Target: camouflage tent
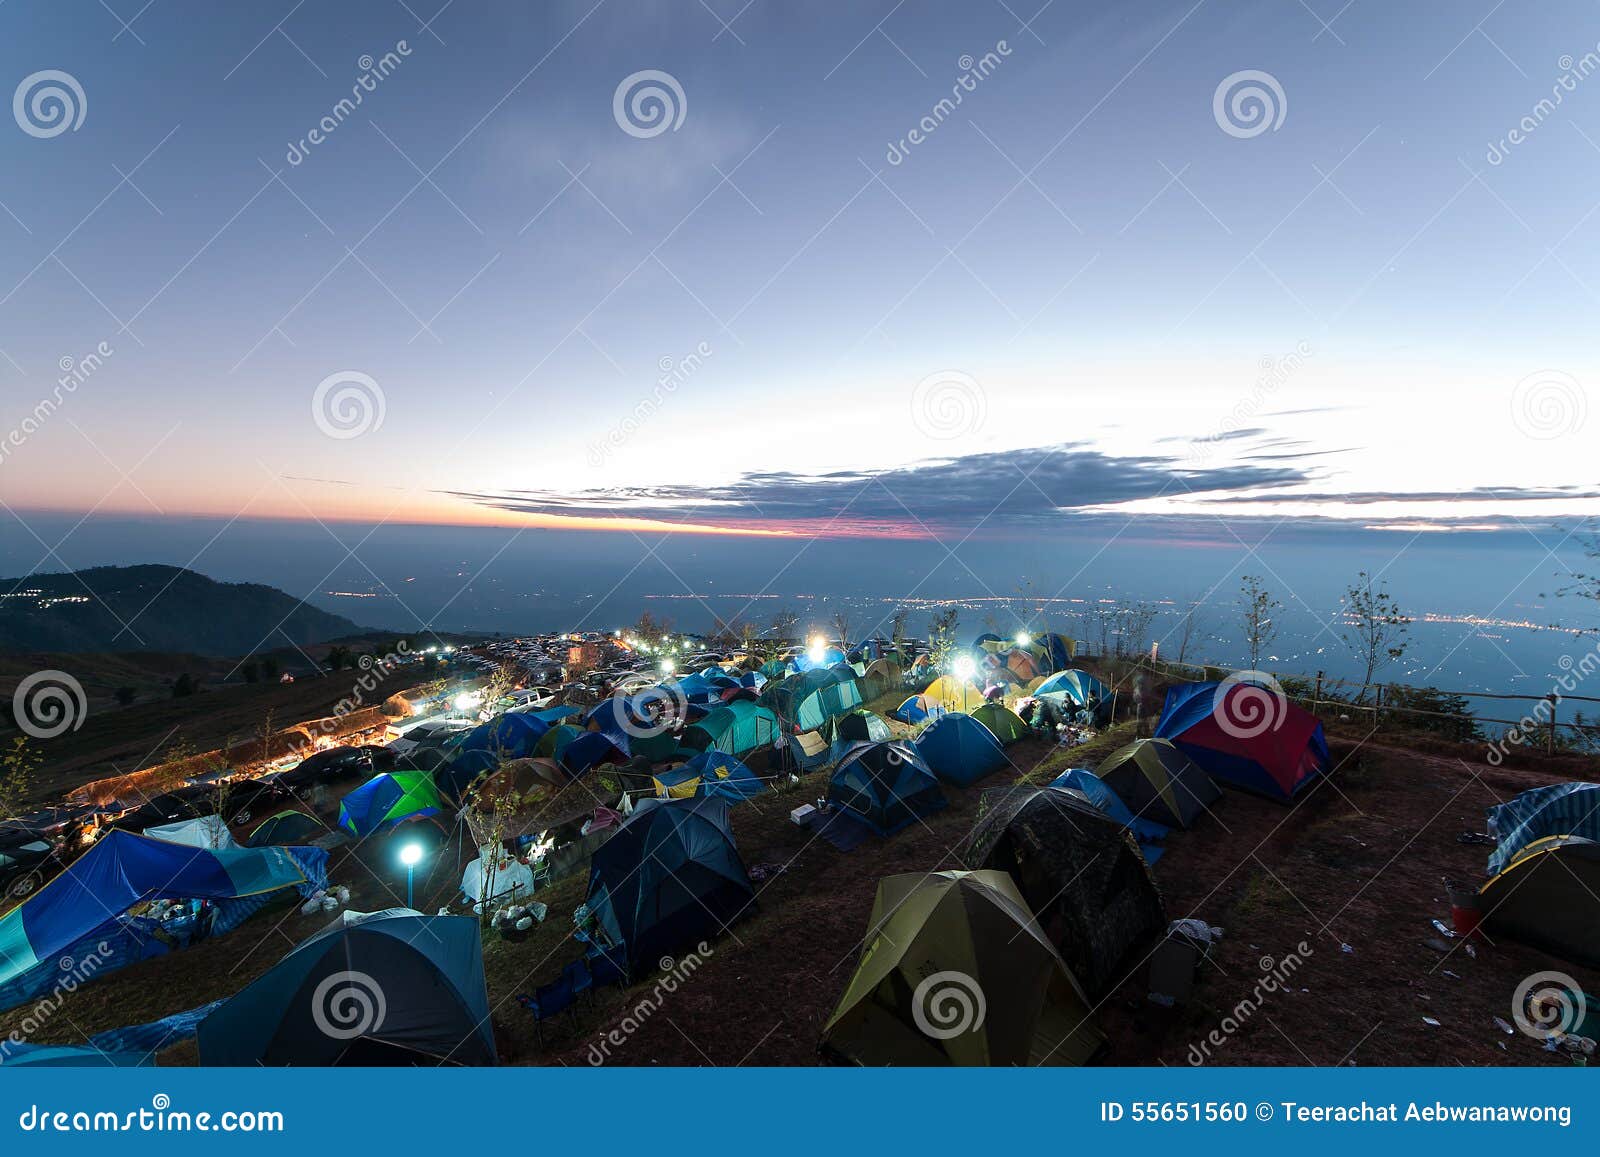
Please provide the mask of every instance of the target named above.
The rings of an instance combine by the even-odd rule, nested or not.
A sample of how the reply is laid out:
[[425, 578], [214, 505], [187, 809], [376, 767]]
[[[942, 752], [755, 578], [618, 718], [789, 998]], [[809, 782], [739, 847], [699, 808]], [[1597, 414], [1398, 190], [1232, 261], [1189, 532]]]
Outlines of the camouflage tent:
[[1021, 785], [984, 792], [980, 805], [980, 815], [962, 859], [968, 868], [1005, 871], [1013, 877], [1044, 931], [1090, 996], [1097, 998], [1116, 986], [1138, 959], [1135, 954], [1163, 932], [1167, 923], [1164, 906], [1144, 857], [1128, 831], [1076, 794], [1062, 789]]

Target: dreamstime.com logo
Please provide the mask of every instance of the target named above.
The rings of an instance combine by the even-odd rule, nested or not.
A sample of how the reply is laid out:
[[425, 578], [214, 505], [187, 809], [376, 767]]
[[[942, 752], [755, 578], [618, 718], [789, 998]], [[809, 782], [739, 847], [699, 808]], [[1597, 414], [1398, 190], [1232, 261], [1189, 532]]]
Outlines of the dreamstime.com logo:
[[82, 87], [75, 77], [63, 71], [51, 69], [36, 72], [24, 78], [15, 91], [13, 101], [15, 123], [28, 135], [41, 139], [53, 138], [69, 130], [76, 132], [85, 121], [87, 110], [87, 99]]
[[386, 399], [383, 390], [371, 376], [354, 370], [345, 370], [329, 375], [320, 382], [313, 393], [311, 404], [312, 416], [319, 430], [328, 437], [341, 440], [353, 439], [381, 428], [386, 412]]
[[48, 669], [33, 673], [20, 681], [14, 693], [12, 703], [14, 717], [19, 728], [34, 739], [51, 739], [81, 727], [87, 712], [87, 701], [83, 687], [75, 677], [65, 671]]
[[1259, 671], [1242, 671], [1233, 673], [1219, 683], [1213, 697], [1212, 714], [1223, 731], [1234, 738], [1248, 740], [1282, 727], [1287, 713], [1288, 699], [1281, 685], [1270, 673]]
[[987, 415], [986, 393], [976, 379], [962, 371], [942, 370], [924, 377], [914, 388], [911, 401], [912, 420], [917, 429], [930, 438], [948, 440], [975, 433], [982, 427]]
[[930, 1038], [943, 1041], [980, 1030], [985, 1022], [987, 1009], [984, 993], [974, 978], [960, 971], [948, 970], [933, 973], [922, 980], [914, 991], [912, 999], [912, 1016], [917, 1029]]
[[387, 1010], [386, 997], [379, 983], [367, 973], [352, 970], [333, 973], [319, 982], [312, 994], [312, 1019], [319, 1031], [333, 1040], [351, 1040], [381, 1028], [386, 1018]]
[[676, 132], [684, 121], [687, 109], [686, 95], [677, 78], [663, 71], [650, 69], [632, 73], [621, 81], [614, 92], [613, 111], [615, 121], [626, 134], [641, 139], [649, 139], [670, 131]]
[[1522, 981], [1513, 994], [1512, 1005], [1513, 1019], [1518, 1029], [1528, 1036], [1541, 1040], [1561, 1037], [1575, 1032], [1584, 1021], [1587, 1011], [1586, 998], [1580, 985], [1572, 976], [1561, 972], [1547, 971], [1533, 974]]
[[1287, 99], [1283, 87], [1272, 74], [1260, 70], [1248, 69], [1230, 74], [1219, 83], [1213, 95], [1213, 115], [1218, 126], [1228, 135], [1241, 139], [1249, 139], [1280, 128], [1287, 115]]
[[670, 956], [659, 959], [658, 966], [662, 974], [650, 990], [642, 994], [633, 1005], [625, 1009], [622, 1018], [590, 1045], [586, 1058], [591, 1066], [600, 1067], [610, 1060], [614, 1050], [620, 1048], [664, 1006], [666, 998], [677, 992], [714, 952], [711, 946], [703, 941], [682, 958], [676, 961]]
[[620, 689], [613, 693], [614, 711], [618, 723], [625, 733], [634, 739], [650, 739], [666, 733], [672, 729], [675, 721], [686, 719], [688, 711], [687, 696], [677, 682], [653, 686], [631, 696]]
[[1588, 401], [1585, 389], [1575, 377], [1562, 371], [1546, 369], [1527, 375], [1517, 383], [1512, 393], [1511, 412], [1513, 423], [1522, 434], [1535, 440], [1552, 440], [1579, 432], [1587, 418]]

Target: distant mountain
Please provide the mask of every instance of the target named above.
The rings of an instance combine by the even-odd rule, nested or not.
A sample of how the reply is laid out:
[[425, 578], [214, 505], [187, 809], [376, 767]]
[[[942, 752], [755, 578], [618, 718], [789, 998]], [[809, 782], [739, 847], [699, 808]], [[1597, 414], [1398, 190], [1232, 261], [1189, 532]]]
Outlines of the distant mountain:
[[99, 567], [73, 573], [43, 574], [0, 580], [0, 650], [64, 652], [162, 651], [233, 657], [295, 644], [306, 645], [358, 633], [364, 630], [349, 619], [317, 609], [275, 588], [257, 584], [226, 584], [185, 569], [161, 565], [143, 565], [127, 567]]

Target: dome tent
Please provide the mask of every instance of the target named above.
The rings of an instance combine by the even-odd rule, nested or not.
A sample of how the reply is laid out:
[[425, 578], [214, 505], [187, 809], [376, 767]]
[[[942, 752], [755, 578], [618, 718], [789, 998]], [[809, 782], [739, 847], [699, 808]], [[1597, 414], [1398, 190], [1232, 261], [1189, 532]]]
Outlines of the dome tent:
[[630, 965], [649, 965], [698, 941], [713, 938], [750, 912], [755, 893], [729, 827], [729, 801], [702, 797], [677, 800], [646, 799], [592, 856], [587, 905], [601, 936], [612, 945], [621, 945]]
[[1144, 857], [1124, 826], [1069, 790], [1022, 785], [985, 791], [980, 816], [961, 858], [970, 867], [1005, 871], [1014, 879], [1042, 928], [1087, 992], [1097, 998], [1118, 985], [1140, 951], [1162, 934], [1167, 924], [1164, 906]]
[[1187, 829], [1193, 825], [1209, 806], [1221, 799], [1221, 792], [1203, 770], [1172, 744], [1163, 739], [1140, 739], [1119, 749], [1102, 761], [1096, 771], [1098, 777], [1118, 794], [1135, 816], [1168, 826]]
[[1577, 836], [1558, 835], [1541, 838], [1526, 845], [1502, 870], [1483, 885], [1478, 896], [1485, 930], [1492, 936], [1511, 939], [1592, 968], [1600, 968], [1600, 868], [1600, 843]]
[[658, 796], [665, 798], [692, 798], [696, 796], [716, 796], [737, 802], [747, 799], [765, 790], [766, 786], [748, 767], [734, 756], [713, 749], [698, 754], [679, 766], [654, 773], [653, 779]]
[[879, 883], [860, 962], [824, 1031], [820, 1049], [828, 1059], [848, 1064], [896, 1066], [999, 1065], [1074, 1065], [1087, 1063], [1105, 1043], [1083, 991], [1039, 927], [1010, 877], [995, 871], [944, 871], [890, 876]]
[[216, 1009], [198, 1027], [198, 1044], [202, 1066], [295, 1065], [494, 1065], [496, 1058], [477, 919], [465, 916], [424, 916], [407, 908], [371, 914], [344, 912], [333, 925], [290, 951], [278, 964]]
[[1017, 714], [998, 702], [989, 702], [971, 712], [971, 717], [986, 727], [1004, 747], [1027, 737], [1030, 733], [1029, 727]]
[[357, 837], [364, 837], [407, 820], [433, 816], [442, 810], [443, 804], [430, 773], [416, 771], [396, 771], [375, 776], [346, 795], [340, 806], [339, 826]]
[[851, 748], [839, 762], [830, 780], [826, 799], [830, 805], [849, 811], [882, 836], [892, 835], [924, 816], [948, 806], [937, 778], [914, 747], [904, 742], [860, 743]]
[[965, 787], [1005, 767], [1009, 762], [997, 738], [981, 723], [969, 715], [953, 712], [943, 715], [924, 730], [914, 744], [929, 767], [941, 781]]
[[1309, 712], [1289, 701], [1280, 689], [1249, 682], [1222, 682], [1183, 683], [1169, 688], [1154, 736], [1173, 742], [1212, 777], [1229, 785], [1286, 803], [1329, 766], [1329, 752], [1320, 721]]

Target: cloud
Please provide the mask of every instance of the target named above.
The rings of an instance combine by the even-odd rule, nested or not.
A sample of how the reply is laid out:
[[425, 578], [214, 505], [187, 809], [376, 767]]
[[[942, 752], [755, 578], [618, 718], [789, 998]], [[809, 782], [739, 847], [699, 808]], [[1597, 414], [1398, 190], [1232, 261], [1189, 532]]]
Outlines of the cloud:
[[454, 496], [497, 509], [566, 518], [636, 518], [840, 537], [934, 537], [949, 531], [1022, 524], [1061, 515], [1062, 509], [1123, 503], [1171, 495], [1254, 490], [1306, 484], [1311, 478], [1301, 466], [1242, 463], [1201, 467], [1170, 456], [1112, 456], [1081, 443], [1063, 444], [932, 460], [884, 470], [811, 475], [790, 471], [751, 472], [729, 483], [575, 490], [450, 491]]

